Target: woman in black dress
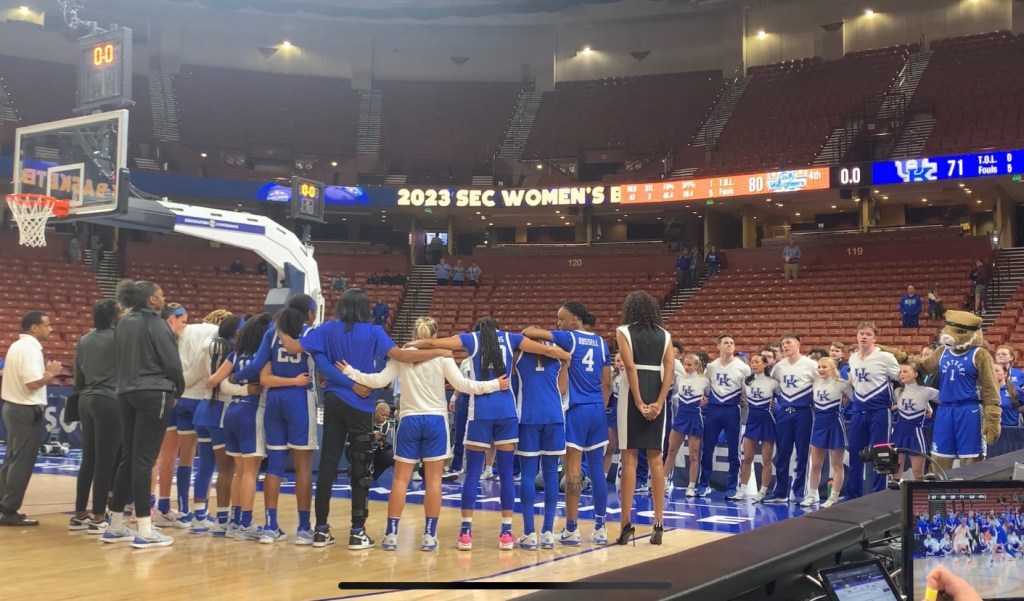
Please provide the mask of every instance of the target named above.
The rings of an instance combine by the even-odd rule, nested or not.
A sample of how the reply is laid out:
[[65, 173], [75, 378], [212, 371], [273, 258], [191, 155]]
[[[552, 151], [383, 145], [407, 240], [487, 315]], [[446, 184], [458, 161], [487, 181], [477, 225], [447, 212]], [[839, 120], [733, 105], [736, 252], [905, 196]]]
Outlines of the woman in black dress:
[[653, 485], [654, 529], [650, 540], [652, 544], [662, 544], [664, 493], [664, 469], [661, 455], [664, 442], [664, 406], [674, 380], [674, 356], [669, 333], [661, 327], [662, 319], [657, 302], [644, 291], [634, 291], [627, 296], [623, 311], [623, 325], [618, 328], [616, 336], [628, 383], [628, 392], [619, 391], [618, 425], [622, 467], [620, 490], [622, 525], [618, 545], [626, 544], [634, 534], [635, 530], [630, 521], [639, 449], [646, 451], [650, 470], [650, 481]]

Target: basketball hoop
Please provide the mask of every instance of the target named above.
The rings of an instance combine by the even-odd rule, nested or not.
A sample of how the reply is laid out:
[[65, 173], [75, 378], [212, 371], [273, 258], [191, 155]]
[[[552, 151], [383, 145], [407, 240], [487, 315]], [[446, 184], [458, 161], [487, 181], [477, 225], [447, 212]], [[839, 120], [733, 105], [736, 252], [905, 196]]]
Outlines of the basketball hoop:
[[46, 223], [51, 216], [65, 217], [69, 212], [69, 202], [38, 194], [9, 194], [7, 198], [8, 205], [19, 228], [19, 244], [30, 247], [46, 247], [45, 230]]

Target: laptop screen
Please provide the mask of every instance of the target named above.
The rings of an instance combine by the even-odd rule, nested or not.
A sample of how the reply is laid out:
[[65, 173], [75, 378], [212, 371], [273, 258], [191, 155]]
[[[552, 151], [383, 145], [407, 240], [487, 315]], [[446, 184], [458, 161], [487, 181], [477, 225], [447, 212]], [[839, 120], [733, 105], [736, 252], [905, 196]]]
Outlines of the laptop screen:
[[849, 564], [826, 570], [821, 571], [821, 576], [826, 590], [833, 601], [897, 601], [901, 599], [891, 580], [878, 560]]

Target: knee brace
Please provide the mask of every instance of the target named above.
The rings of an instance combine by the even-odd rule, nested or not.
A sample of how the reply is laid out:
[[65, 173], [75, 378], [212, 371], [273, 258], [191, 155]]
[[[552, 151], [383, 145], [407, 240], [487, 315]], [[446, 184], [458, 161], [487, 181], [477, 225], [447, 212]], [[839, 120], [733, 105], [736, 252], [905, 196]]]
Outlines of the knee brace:
[[372, 485], [373, 477], [373, 468], [374, 454], [372, 449], [373, 437], [371, 433], [361, 433], [353, 435], [348, 448], [349, 460], [349, 476], [352, 484], [368, 488]]
[[267, 449], [267, 461], [266, 474], [274, 476], [283, 479], [285, 471], [287, 456], [287, 451], [275, 449]]

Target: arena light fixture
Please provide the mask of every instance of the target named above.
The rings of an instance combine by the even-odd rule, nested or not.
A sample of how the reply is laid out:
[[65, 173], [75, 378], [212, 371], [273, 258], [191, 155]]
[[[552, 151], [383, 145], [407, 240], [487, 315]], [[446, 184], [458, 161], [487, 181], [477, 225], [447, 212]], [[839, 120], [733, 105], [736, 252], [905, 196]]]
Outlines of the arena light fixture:
[[958, 184], [960, 188], [964, 188], [965, 187], [965, 183], [961, 182]]
[[927, 203], [928, 201], [928, 199], [927, 198], [923, 198], [921, 199], [922, 203]]
[[336, 161], [332, 161], [331, 164], [332, 167], [336, 167], [338, 166], [338, 162]]
[[201, 158], [207, 158], [208, 154], [205, 152], [201, 152], [203, 153], [200, 153]]
[[23, 6], [19, 6], [19, 11], [23, 13], [27, 13], [31, 11], [30, 10], [28, 6], [21, 5]]
[[879, 189], [875, 189], [874, 188], [873, 193], [877, 194], [881, 192], [880, 191]]
[[536, 165], [536, 169], [540, 170], [543, 169], [543, 164], [539, 163]]
[[870, 18], [871, 17], [875, 16], [875, 11], [869, 8], [865, 10], [865, 16]]
[[588, 45], [583, 47], [581, 52], [585, 55], [589, 55], [593, 52], [590, 46]]
[[[883, 197], [882, 195], [882, 200], [887, 200], [890, 198], [886, 195], [884, 195]], [[856, 200], [860, 200], [858, 197]]]
[[532, 224], [531, 222], [527, 222], [526, 225], [527, 226], [531, 226]]
[[800, 217], [801, 215], [801, 213], [796, 211], [795, 216]]
[[763, 38], [767, 36], [766, 31], [762, 29], [763, 30], [759, 30], [757, 33], [758, 38]]
[[492, 222], [488, 222], [488, 226], [493, 226], [494, 224]]
[[292, 45], [290, 41], [286, 40], [284, 40], [281, 45], [282, 45], [283, 48], [290, 48]]
[[831, 205], [832, 210], [833, 209], [837, 209], [837, 205]]

